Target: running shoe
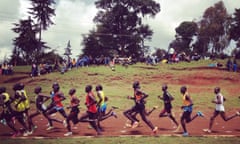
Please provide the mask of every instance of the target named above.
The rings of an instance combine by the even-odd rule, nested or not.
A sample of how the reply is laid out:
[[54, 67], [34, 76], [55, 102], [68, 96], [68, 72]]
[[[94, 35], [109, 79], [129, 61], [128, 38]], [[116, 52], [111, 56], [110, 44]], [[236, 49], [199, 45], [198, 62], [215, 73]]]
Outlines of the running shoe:
[[117, 115], [114, 111], [113, 113], [112, 111], [111, 116], [115, 116], [113, 117], [117, 118]]
[[197, 114], [198, 116], [203, 117], [204, 117], [204, 114], [200, 111], [198, 111]]
[[132, 126], [132, 128], [134, 128], [138, 127], [139, 123], [140, 122], [135, 121]]
[[65, 136], [71, 136], [72, 134], [72, 132], [68, 132], [63, 135]]
[[156, 133], [158, 131], [158, 127], [154, 127], [153, 131], [152, 129], [153, 133]]
[[238, 110], [236, 113], [237, 116], [240, 116], [240, 112]]
[[0, 124], [1, 123], [6, 126], [7, 124], [5, 119], [1, 119], [3, 120], [0, 120]]
[[209, 129], [203, 129], [203, 131], [207, 133], [211, 133], [211, 130]]
[[181, 135], [184, 137], [186, 137], [190, 135], [186, 132], [185, 132]]
[[46, 130], [52, 130], [54, 127], [53, 126], [49, 126]]
[[28, 130], [27, 132], [26, 130], [23, 134], [24, 137], [28, 136], [29, 134]]

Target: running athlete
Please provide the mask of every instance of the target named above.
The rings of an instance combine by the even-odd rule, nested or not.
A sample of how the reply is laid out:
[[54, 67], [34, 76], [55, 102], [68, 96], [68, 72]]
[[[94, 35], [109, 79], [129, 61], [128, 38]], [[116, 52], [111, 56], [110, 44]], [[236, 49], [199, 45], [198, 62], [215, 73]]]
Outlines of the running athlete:
[[183, 96], [182, 99], [183, 97], [183, 106], [181, 107], [183, 111], [181, 118], [181, 124], [184, 131], [183, 134], [183, 136], [187, 136], [189, 135], [186, 128], [186, 123], [190, 123], [192, 121], [197, 117], [199, 116], [203, 117], [203, 115], [199, 110], [196, 115], [195, 115], [191, 118], [192, 111], [193, 107], [193, 102], [190, 96], [187, 91], [187, 87], [186, 86], [182, 86], [180, 89], [180, 91]]
[[23, 126], [24, 130], [23, 136], [28, 136], [30, 134], [28, 130], [27, 124], [25, 122], [24, 115], [26, 112], [26, 103], [25, 105], [26, 98], [23, 94], [22, 96], [22, 87], [20, 83], [18, 83], [13, 86], [13, 90], [15, 91], [13, 102], [14, 108], [16, 110], [13, 110], [13, 114], [12, 116], [17, 119], [22, 126]]
[[20, 134], [20, 133], [14, 126], [14, 124], [12, 120], [13, 115], [13, 111], [11, 107], [12, 99], [8, 93], [6, 92], [6, 88], [4, 87], [0, 87], [0, 105], [3, 109], [2, 108], [2, 112], [0, 116], [0, 119], [10, 127], [14, 132], [12, 136], [13, 137], [19, 136]]
[[108, 113], [106, 113], [107, 107], [107, 103], [106, 103], [108, 99], [104, 94], [103, 89], [104, 88], [100, 85], [97, 85], [96, 88], [97, 95], [98, 97], [97, 96], [98, 100], [97, 104], [98, 110], [98, 126], [102, 132], [103, 130], [103, 129], [100, 125], [100, 121], [102, 121], [112, 116], [115, 116], [113, 117], [117, 118], [117, 116], [115, 112], [113, 112], [113, 109], [117, 107], [115, 107], [111, 108]]
[[35, 87], [34, 92], [37, 96], [36, 97], [36, 102], [35, 100], [36, 106], [36, 112], [33, 112], [35, 113], [29, 115], [28, 124], [30, 133], [32, 133], [37, 126], [33, 124], [32, 119], [40, 114], [42, 114], [48, 121], [50, 127], [52, 127], [53, 126], [52, 121], [59, 122], [57, 123], [62, 123], [62, 121], [60, 120], [50, 118], [49, 115], [46, 114], [47, 110], [47, 108], [45, 104], [44, 103], [50, 99], [50, 96], [47, 96], [42, 93], [42, 88], [40, 86], [36, 86], [38, 87]]
[[79, 112], [80, 112], [78, 107], [80, 103], [80, 101], [77, 97], [76, 95], [75, 97], [76, 89], [72, 88], [74, 89], [70, 89], [69, 91], [70, 101], [70, 106], [67, 108], [71, 108], [70, 114], [67, 117], [67, 121], [66, 119], [68, 132], [65, 134], [63, 135], [66, 136], [71, 136], [72, 134], [72, 132], [70, 122], [71, 121], [74, 123], [72, 124], [77, 124], [79, 122], [78, 117]]
[[129, 99], [133, 99], [135, 102], [135, 106], [128, 110], [124, 112], [124, 114], [130, 121], [134, 121], [134, 123], [132, 127], [134, 128], [138, 126], [138, 123], [134, 116], [133, 118], [132, 112], [133, 113], [135, 112], [139, 113], [143, 121], [151, 128], [154, 133], [156, 133], [158, 129], [158, 127], [154, 127], [152, 123], [146, 118], [145, 101], [145, 100], [148, 96], [148, 95], [141, 91], [140, 88], [140, 83], [137, 81], [133, 83], [134, 92], [134, 96], [128, 96]]
[[[53, 90], [51, 93], [51, 97], [52, 101], [51, 103], [48, 107], [48, 111], [45, 113], [48, 115], [50, 115], [54, 113], [58, 112], [66, 119], [67, 117], [66, 113], [63, 106], [62, 101], [66, 99], [63, 93], [61, 92], [60, 91], [60, 87], [58, 83], [54, 83], [52, 86]], [[49, 130], [50, 130], [54, 128], [53, 126], [49, 125], [50, 126], [46, 129]], [[65, 120], [64, 119], [63, 124], [66, 128], [66, 120]]]
[[177, 128], [176, 130], [179, 129], [179, 125], [175, 118], [172, 114], [172, 110], [171, 112], [172, 106], [171, 101], [175, 100], [174, 99], [172, 95], [167, 91], [168, 87], [165, 83], [162, 87], [163, 94], [162, 98], [161, 96], [158, 96], [159, 99], [163, 100], [164, 104], [164, 109], [160, 112], [159, 117], [168, 117], [176, 124]]
[[80, 121], [84, 122], [84, 120], [90, 120], [88, 119], [94, 120], [96, 121], [88, 121], [93, 128], [94, 128], [97, 133], [97, 135], [101, 135], [101, 131], [97, 125], [96, 122], [98, 117], [97, 106], [97, 102], [94, 95], [92, 91], [92, 87], [91, 85], [87, 85], [85, 88], [85, 91], [87, 95], [86, 94], [86, 99], [85, 104], [87, 108], [86, 114], [85, 112], [80, 118]]
[[229, 117], [226, 117], [224, 105], [224, 101], [226, 101], [226, 100], [222, 94], [220, 92], [220, 87], [216, 87], [215, 89], [214, 87], [215, 98], [216, 99], [212, 100], [212, 103], [216, 104], [214, 112], [210, 120], [209, 127], [208, 129], [204, 129], [203, 131], [210, 133], [212, 132], [212, 128], [214, 121], [215, 118], [220, 114], [222, 118], [224, 121], [228, 121], [238, 116], [240, 116], [240, 113], [239, 112], [235, 112], [237, 113]]

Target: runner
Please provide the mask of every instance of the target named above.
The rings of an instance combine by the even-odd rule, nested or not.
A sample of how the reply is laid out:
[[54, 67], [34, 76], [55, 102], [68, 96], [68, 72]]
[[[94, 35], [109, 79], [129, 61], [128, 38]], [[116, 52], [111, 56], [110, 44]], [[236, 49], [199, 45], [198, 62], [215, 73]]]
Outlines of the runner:
[[14, 124], [12, 120], [13, 115], [13, 111], [11, 107], [11, 104], [13, 100], [10, 96], [6, 91], [6, 88], [4, 87], [0, 87], [0, 105], [2, 108], [2, 112], [0, 116], [1, 123], [5, 125], [7, 124], [9, 128], [11, 128], [14, 132], [12, 136], [13, 137], [19, 136], [21, 134], [19, 130], [17, 130], [14, 126]]
[[160, 112], [159, 117], [168, 117], [175, 123], [177, 127], [176, 131], [178, 131], [179, 127], [180, 129], [179, 125], [180, 126], [173, 115], [171, 110], [172, 108], [171, 100], [172, 102], [174, 99], [172, 95], [167, 91], [168, 87], [165, 83], [162, 87], [163, 94], [162, 98], [161, 96], [158, 96], [159, 99], [163, 100], [164, 104], [164, 107], [162, 111]]
[[[98, 116], [97, 109], [97, 104], [96, 104], [97, 102], [94, 95], [92, 91], [92, 87], [91, 85], [87, 85], [85, 88], [85, 91], [87, 95], [86, 94], [86, 99], [85, 104], [87, 108], [86, 114], [85, 112], [82, 116], [81, 116], [79, 121], [84, 122], [89, 122], [92, 128], [94, 128], [97, 133], [97, 135], [101, 135], [101, 131], [97, 125], [97, 120]], [[91, 120], [95, 120], [93, 121], [89, 121], [89, 119]]]
[[72, 135], [71, 124], [70, 126], [70, 121], [72, 121], [74, 125], [78, 123], [78, 116], [79, 112], [80, 112], [78, 107], [80, 103], [80, 101], [77, 97], [76, 95], [75, 97], [76, 89], [71, 89], [69, 90], [70, 102], [70, 106], [67, 108], [71, 108], [70, 114], [67, 117], [67, 127], [68, 131], [65, 135], [64, 133], [64, 136], [70, 136]]
[[101, 85], [97, 85], [96, 88], [97, 95], [98, 97], [97, 96], [98, 100], [97, 104], [98, 110], [98, 126], [101, 131], [104, 131], [102, 127], [100, 125], [100, 121], [102, 121], [112, 116], [115, 116], [113, 117], [117, 118], [117, 116], [115, 112], [113, 112], [113, 109], [116, 109], [116, 107], [112, 107], [108, 112], [109, 113], [106, 113], [107, 107], [107, 103], [106, 103], [108, 100], [108, 98], [104, 95], [103, 88]]
[[240, 116], [240, 113], [239, 112], [235, 112], [237, 113], [229, 117], [226, 117], [224, 105], [224, 101], [226, 101], [226, 100], [222, 94], [220, 92], [220, 87], [216, 87], [215, 89], [214, 87], [215, 98], [216, 99], [212, 100], [212, 103], [216, 104], [214, 112], [210, 120], [209, 127], [208, 129], [204, 129], [202, 130], [208, 133], [211, 133], [212, 132], [212, 128], [215, 118], [220, 114], [222, 118], [224, 121], [228, 121], [238, 116]]
[[[67, 126], [66, 121], [67, 116], [63, 106], [62, 101], [64, 101], [66, 99], [64, 95], [60, 90], [60, 88], [59, 84], [55, 82], [52, 86], [53, 91], [51, 93], [51, 97], [52, 101], [50, 105], [48, 106], [46, 114], [49, 115], [53, 114], [57, 112], [58, 112], [66, 119], [64, 120], [63, 121], [63, 125], [66, 127]], [[54, 128], [50, 123], [51, 123], [52, 119], [50, 119], [49, 128], [48, 126], [47, 130], [50, 130]]]
[[183, 111], [181, 118], [181, 124], [184, 131], [183, 134], [183, 136], [187, 136], [189, 135], [186, 128], [186, 123], [188, 123], [192, 122], [195, 118], [199, 116], [202, 117], [203, 117], [203, 116], [202, 112], [198, 111], [196, 115], [195, 115], [191, 118], [192, 111], [193, 107], [193, 102], [190, 96], [187, 91], [187, 87], [186, 86], [182, 86], [180, 89], [180, 91], [183, 96], [183, 106], [181, 107]]
[[57, 123], [62, 123], [62, 121], [60, 120], [50, 118], [46, 113], [47, 109], [47, 108], [44, 103], [50, 99], [52, 97], [44, 95], [42, 92], [42, 88], [40, 86], [36, 86], [38, 87], [35, 87], [34, 92], [37, 96], [36, 97], [36, 102], [35, 100], [36, 106], [36, 112], [35, 112], [29, 116], [28, 120], [28, 124], [30, 133], [34, 133], [33, 132], [37, 127], [37, 126], [33, 124], [32, 119], [37, 116], [41, 114], [47, 119], [50, 127], [52, 127], [52, 121], [59, 122]]
[[135, 120], [135, 119], [132, 115], [132, 113], [136, 112], [139, 113], [143, 121], [151, 128], [153, 133], [156, 133], [158, 129], [158, 127], [154, 127], [152, 123], [146, 118], [145, 101], [145, 100], [148, 96], [148, 95], [141, 91], [140, 88], [140, 83], [137, 81], [136, 80], [133, 84], [134, 94], [134, 96], [128, 96], [128, 99], [133, 99], [135, 102], [135, 106], [128, 110], [124, 112], [124, 114], [130, 121], [134, 121], [134, 123], [132, 127], [133, 128], [137, 127], [139, 123], [139, 122]]

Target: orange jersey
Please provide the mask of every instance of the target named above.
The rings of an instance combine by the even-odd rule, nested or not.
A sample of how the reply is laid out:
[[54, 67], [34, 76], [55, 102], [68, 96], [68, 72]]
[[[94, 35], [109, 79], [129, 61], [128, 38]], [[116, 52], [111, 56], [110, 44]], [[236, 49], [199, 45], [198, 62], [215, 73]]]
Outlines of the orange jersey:
[[187, 97], [191, 98], [190, 97], [187, 92], [183, 95], [183, 106], [190, 106], [191, 105], [191, 101], [187, 99]]

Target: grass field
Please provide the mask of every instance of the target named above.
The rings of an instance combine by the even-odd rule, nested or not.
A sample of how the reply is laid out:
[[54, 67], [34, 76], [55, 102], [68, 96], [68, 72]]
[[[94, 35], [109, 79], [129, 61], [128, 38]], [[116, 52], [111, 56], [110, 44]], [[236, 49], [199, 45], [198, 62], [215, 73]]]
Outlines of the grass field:
[[[151, 66], [139, 63], [135, 65], [131, 65], [126, 68], [119, 65], [116, 66], [116, 71], [112, 71], [109, 67], [103, 66], [93, 66], [76, 69], [73, 69], [64, 74], [56, 72], [34, 78], [29, 77], [30, 66], [19, 66], [14, 68], [14, 75], [10, 76], [0, 76], [0, 85], [7, 87], [7, 91], [11, 94], [13, 94], [12, 87], [16, 82], [22, 82], [26, 85], [26, 89], [31, 100], [34, 100], [34, 96], [33, 91], [34, 87], [39, 86], [43, 87], [43, 92], [47, 94], [51, 91], [52, 82], [58, 82], [67, 98], [68, 98], [67, 92], [71, 88], [77, 88], [77, 94], [81, 99], [82, 110], [86, 108], [83, 106], [85, 95], [85, 86], [90, 83], [94, 87], [98, 84], [102, 84], [104, 89], [105, 95], [109, 96], [109, 104], [119, 107], [118, 112], [120, 112], [132, 106], [132, 102], [126, 99], [127, 95], [132, 95], [132, 83], [137, 80], [141, 82], [141, 87], [149, 96], [146, 107], [151, 107], [154, 105], [162, 105], [157, 98], [157, 96], [162, 94], [161, 87], [163, 83], [167, 83], [169, 87], [169, 91], [174, 97], [173, 106], [179, 109], [182, 104], [181, 96], [179, 90], [182, 85], [186, 85], [189, 89], [190, 94], [194, 101], [195, 108], [205, 111], [213, 111], [214, 105], [210, 102], [214, 97], [213, 91], [214, 87], [219, 86], [222, 88], [222, 92], [228, 101], [225, 104], [228, 110], [234, 110], [239, 109], [239, 88], [240, 80], [239, 73], [228, 72], [222, 68], [211, 68], [207, 66], [211, 63], [215, 63], [217, 61], [203, 60], [202, 61], [187, 63], [184, 62], [176, 64], [159, 64], [155, 66]], [[71, 144], [74, 143], [82, 144], [87, 143], [96, 143], [116, 144], [135, 143], [139, 144], [148, 143], [159, 143], [163, 144], [167, 143], [182, 144], [205, 143], [212, 143], [216, 142], [219, 144], [236, 144], [240, 142], [240, 137], [190, 137], [186, 138], [180, 137], [170, 136], [150, 137], [152, 136], [140, 137], [111, 137], [89, 138], [78, 138], [70, 139], [66, 138], [60, 139], [46, 139], [42, 140], [24, 139], [2, 139], [0, 143], [16, 143], [16, 142], [25, 144], [36, 143], [52, 144], [65, 143]], [[218, 62], [225, 64], [224, 60], [218, 60]], [[63, 104], [67, 105], [69, 101], [68, 100]]]

